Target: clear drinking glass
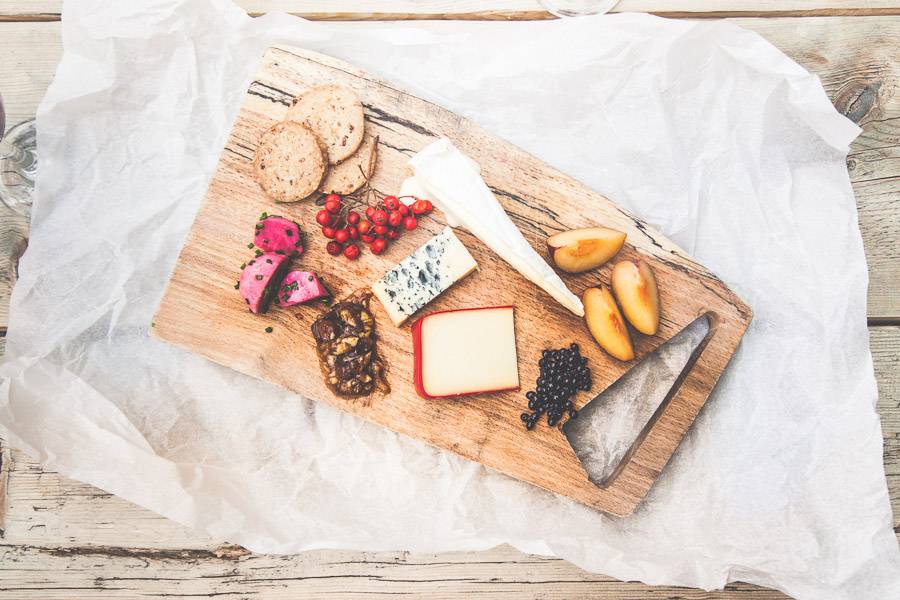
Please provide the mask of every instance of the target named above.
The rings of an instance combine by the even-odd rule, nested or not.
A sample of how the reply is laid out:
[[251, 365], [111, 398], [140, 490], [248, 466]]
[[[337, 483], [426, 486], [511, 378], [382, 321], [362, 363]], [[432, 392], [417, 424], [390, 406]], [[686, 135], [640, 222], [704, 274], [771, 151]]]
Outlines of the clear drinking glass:
[[37, 166], [35, 124], [34, 119], [27, 120], [14, 126], [5, 132], [5, 112], [1, 96], [0, 98], [0, 200], [7, 206], [18, 213], [27, 214], [30, 206]]
[[539, 0], [541, 5], [550, 12], [560, 17], [569, 17], [590, 15], [606, 13], [618, 4], [619, 0]]

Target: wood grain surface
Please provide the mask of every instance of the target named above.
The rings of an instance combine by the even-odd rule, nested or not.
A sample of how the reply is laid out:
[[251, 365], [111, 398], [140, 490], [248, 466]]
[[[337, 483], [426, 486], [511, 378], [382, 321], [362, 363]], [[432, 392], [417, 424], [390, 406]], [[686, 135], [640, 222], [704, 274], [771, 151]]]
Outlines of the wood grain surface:
[[[151, 329], [155, 336], [251, 376], [264, 379], [530, 483], [618, 516], [630, 514], [653, 484], [702, 407], [735, 350], [752, 317], [752, 311], [714, 275], [686, 255], [659, 232], [594, 191], [463, 118], [336, 59], [295, 47], [279, 46], [266, 51], [237, 116], [205, 198], [184, 245]], [[397, 240], [379, 257], [365, 251], [355, 262], [332, 258], [324, 250], [326, 239], [315, 230], [315, 213], [322, 208], [310, 200], [276, 206], [254, 181], [252, 163], [259, 137], [283, 118], [292, 99], [314, 86], [337, 84], [353, 90], [365, 106], [367, 134], [378, 136], [378, 161], [370, 185], [384, 195], [397, 193], [406, 176], [409, 157], [436, 139], [447, 137], [480, 166], [484, 181], [535, 250], [543, 254], [549, 234], [601, 224], [627, 233], [627, 243], [615, 260], [647, 260], [659, 284], [662, 313], [659, 332], [653, 336], [634, 335], [635, 360], [624, 362], [611, 358], [594, 342], [584, 322], [514, 270], [484, 243], [464, 229], [454, 230], [478, 263], [478, 271], [459, 282], [418, 313], [513, 304], [522, 390], [481, 394], [458, 400], [424, 400], [416, 394], [412, 375], [411, 320], [396, 328], [377, 300], [371, 306], [377, 325], [378, 351], [384, 360], [392, 391], [363, 401], [336, 396], [327, 388], [320, 373], [310, 324], [324, 310], [305, 306], [253, 315], [233, 287], [241, 264], [253, 257], [246, 244], [260, 213], [270, 211], [294, 220], [307, 229], [307, 247], [294, 266], [320, 275], [338, 300], [370, 285], [447, 224], [439, 210]], [[528, 407], [523, 392], [534, 387], [541, 350], [578, 344], [592, 371], [593, 389], [574, 398], [577, 409], [619, 379], [633, 365], [702, 315], [707, 315], [712, 327], [692, 368], [607, 481], [598, 486], [592, 483], [560, 428], [541, 425], [527, 432], [518, 415]], [[610, 281], [610, 266], [563, 280], [575, 294]], [[552, 456], [554, 460], [534, 462], [533, 456]]]
[[[559, 598], [776, 599], [785, 595], [756, 586], [734, 585], [719, 593], [621, 582], [585, 573], [561, 560], [527, 556], [507, 547], [481, 552], [424, 554], [320, 551], [291, 556], [255, 556], [174, 523], [95, 488], [42, 469], [23, 453], [0, 444], [0, 544], [0, 599], [169, 597], [188, 594], [192, 597], [303, 598], [386, 598], [398, 595], [426, 598], [484, 597]], [[870, 340], [880, 392], [878, 407], [885, 439], [884, 462], [894, 513], [895, 530], [900, 531], [900, 326], [900, 288], [900, 221], [897, 158], [900, 154], [900, 105], [896, 58], [900, 52], [900, 18], [783, 18], [733, 19], [739, 25], [757, 31], [820, 78], [839, 110], [864, 127], [851, 149], [848, 165], [854, 187], [870, 273], [869, 304]], [[12, 123], [33, 115], [61, 53], [58, 22], [0, 23], [0, 88]], [[4, 251], [20, 247], [28, 229], [0, 207]], [[59, 7], [59, 2], [0, 0], [0, 15], [23, 14], [36, 5]], [[714, 0], [697, 2], [699, 16], [734, 7], [732, 3]], [[356, 583], [376, 580], [377, 592], [345, 594]], [[795, 1], [759, 2], [759, 6], [797, 8]], [[0, 329], [6, 330], [6, 306], [0, 306]], [[295, 13], [309, 3], [285, 1]], [[339, 0], [335, 5], [360, 6], [358, 2]], [[493, 8], [494, 1], [476, 4]], [[892, 2], [882, 10], [897, 10]], [[466, 0], [452, 7], [473, 5]]]
[[[510, 20], [555, 18], [536, 0], [248, 0], [236, 0], [237, 4], [253, 15], [279, 11], [317, 20], [444, 19]], [[700, 18], [743, 17], [836, 16], [895, 15], [900, 13], [896, 0], [621, 0], [610, 12], [648, 12], [662, 16], [678, 18]], [[62, 0], [0, 0], [0, 20], [16, 21], [59, 20], [62, 8]]]

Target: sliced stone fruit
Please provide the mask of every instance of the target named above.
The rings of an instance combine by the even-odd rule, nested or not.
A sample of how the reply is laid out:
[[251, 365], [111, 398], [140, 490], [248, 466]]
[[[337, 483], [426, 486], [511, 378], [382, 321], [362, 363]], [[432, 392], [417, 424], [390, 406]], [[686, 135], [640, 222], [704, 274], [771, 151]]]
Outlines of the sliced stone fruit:
[[611, 279], [612, 288], [616, 298], [627, 320], [637, 331], [649, 335], [655, 335], [658, 329], [660, 316], [660, 306], [657, 282], [649, 264], [641, 259], [636, 263], [629, 260], [617, 262], [613, 269]]
[[618, 360], [627, 361], [634, 359], [634, 350], [626, 324], [612, 294], [606, 286], [602, 285], [598, 288], [590, 288], [585, 291], [582, 298], [585, 310], [585, 319], [592, 335], [597, 342], [605, 351]]
[[624, 244], [627, 235], [620, 231], [604, 227], [592, 227], [566, 231], [550, 236], [547, 240], [548, 249], [551, 257], [556, 266], [567, 273], [581, 273], [601, 266], [617, 254]]

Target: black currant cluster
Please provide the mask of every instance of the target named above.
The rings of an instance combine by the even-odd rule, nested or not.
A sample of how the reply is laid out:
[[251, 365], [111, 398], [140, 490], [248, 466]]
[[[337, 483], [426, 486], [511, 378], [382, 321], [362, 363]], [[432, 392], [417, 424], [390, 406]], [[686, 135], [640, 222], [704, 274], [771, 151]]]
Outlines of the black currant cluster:
[[587, 364], [587, 359], [581, 356], [578, 344], [573, 343], [567, 348], [552, 350], [544, 350], [539, 361], [540, 375], [536, 382], [536, 390], [527, 392], [528, 408], [531, 412], [523, 412], [520, 417], [528, 430], [532, 429], [543, 414], [547, 415], [548, 426], [554, 427], [567, 411], [570, 419], [578, 417], [571, 399], [580, 391], [589, 391], [591, 387], [591, 374]]

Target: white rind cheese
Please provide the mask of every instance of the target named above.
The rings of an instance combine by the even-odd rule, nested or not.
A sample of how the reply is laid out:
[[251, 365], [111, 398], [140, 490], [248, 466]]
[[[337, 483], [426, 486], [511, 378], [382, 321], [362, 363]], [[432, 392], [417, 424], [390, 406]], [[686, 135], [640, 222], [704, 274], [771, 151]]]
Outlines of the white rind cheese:
[[465, 247], [455, 235], [450, 227], [446, 227], [440, 232], [389, 271], [371, 287], [375, 296], [381, 301], [394, 324], [399, 325], [455, 283], [477, 268], [477, 263]]
[[511, 220], [481, 177], [479, 166], [446, 139], [440, 139], [428, 145], [408, 161], [418, 183], [429, 192], [429, 199], [444, 212], [448, 223], [454, 226], [459, 224], [477, 237], [526, 278], [543, 289], [567, 309], [579, 316], [584, 316], [583, 304], [577, 296], [570, 291], [556, 273], [531, 246]]
[[[430, 199], [428, 191], [418, 182], [414, 176], [409, 176], [401, 184], [399, 192], [399, 199], [408, 206], [412, 205], [416, 199]], [[449, 226], [454, 226], [454, 223], [448, 222]]]

